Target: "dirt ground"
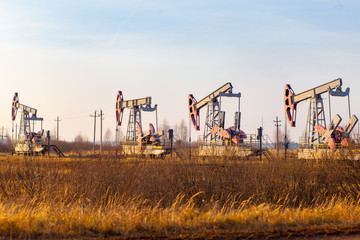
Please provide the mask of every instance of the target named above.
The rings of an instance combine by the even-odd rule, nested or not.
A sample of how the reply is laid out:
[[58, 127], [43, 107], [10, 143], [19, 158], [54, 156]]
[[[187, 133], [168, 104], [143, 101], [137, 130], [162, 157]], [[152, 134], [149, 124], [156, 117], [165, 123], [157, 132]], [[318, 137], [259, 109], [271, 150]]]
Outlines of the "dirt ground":
[[291, 230], [285, 229], [276, 231], [264, 232], [234, 232], [212, 233], [204, 233], [196, 235], [189, 236], [182, 236], [170, 238], [165, 237], [163, 238], [153, 238], [156, 239], [187, 239], [200, 240], [204, 239], [219, 240], [239, 240], [243, 239], [260, 240], [264, 239], [279, 240], [288, 240], [286, 239], [295, 240], [356, 240], [360, 240], [360, 226], [333, 226], [329, 227], [315, 227], [308, 229], [299, 229]]

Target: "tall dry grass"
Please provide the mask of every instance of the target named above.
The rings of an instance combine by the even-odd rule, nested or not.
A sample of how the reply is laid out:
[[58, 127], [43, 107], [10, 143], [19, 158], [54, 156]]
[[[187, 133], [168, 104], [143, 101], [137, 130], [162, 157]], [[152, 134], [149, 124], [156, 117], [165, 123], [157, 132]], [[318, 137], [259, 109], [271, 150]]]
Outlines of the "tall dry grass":
[[196, 208], [193, 200], [197, 196], [181, 204], [183, 195], [179, 195], [171, 207], [164, 208], [147, 206], [146, 202], [135, 199], [115, 199], [110, 200], [106, 206], [96, 208], [90, 207], [85, 203], [62, 204], [41, 200], [36, 203], [32, 202], [20, 205], [14, 204], [0, 204], [0, 235], [23, 238], [40, 237], [71, 237], [86, 236], [93, 237], [114, 235], [124, 237], [174, 237], [185, 238], [198, 235], [206, 236], [227, 233], [237, 233], [247, 237], [251, 234], [264, 237], [289, 229], [289, 233], [281, 233], [286, 235], [305, 230], [309, 235], [311, 229], [317, 226], [326, 226], [325, 230], [330, 227], [359, 225], [360, 207], [358, 203], [348, 200], [338, 200], [334, 198], [323, 204], [317, 204], [312, 207], [302, 208], [290, 208], [279, 205], [267, 204], [253, 205], [250, 200], [242, 202], [238, 207], [231, 206], [225, 207], [214, 203], [213, 208], [203, 209]]
[[0, 162], [0, 234], [8, 236], [31, 236], [47, 234], [58, 236], [112, 234], [128, 236], [171, 235], [197, 233], [209, 231], [269, 229], [276, 228], [330, 224], [359, 224], [360, 214], [359, 196], [360, 190], [360, 164], [355, 161], [340, 161], [312, 162], [296, 160], [274, 160], [265, 162], [247, 161], [209, 160], [205, 161], [190, 159], [172, 161], [140, 159], [115, 159], [110, 157], [99, 159], [66, 159], [7, 157], [1, 157]]

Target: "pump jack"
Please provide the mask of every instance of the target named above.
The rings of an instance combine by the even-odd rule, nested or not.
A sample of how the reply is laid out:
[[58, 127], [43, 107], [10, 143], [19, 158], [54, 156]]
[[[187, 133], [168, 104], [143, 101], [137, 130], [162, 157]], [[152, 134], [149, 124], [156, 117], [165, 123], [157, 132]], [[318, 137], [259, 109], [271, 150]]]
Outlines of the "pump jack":
[[[245, 133], [240, 128], [241, 113], [240, 110], [240, 101], [241, 93], [232, 93], [233, 85], [228, 82], [199, 101], [196, 100], [192, 93], [188, 95], [188, 105], [191, 122], [197, 132], [200, 130], [200, 110], [205, 107], [207, 107], [205, 125], [202, 140], [200, 143], [200, 147], [199, 156], [221, 156], [229, 152], [229, 150], [234, 152], [234, 155], [244, 156], [244, 151], [241, 151], [239, 147], [247, 137]], [[233, 97], [238, 98], [238, 110], [235, 114], [234, 121], [234, 126], [225, 129], [225, 111], [221, 110], [221, 97]], [[245, 153], [246, 156], [249, 153]]]
[[[348, 103], [350, 103], [349, 96], [350, 88], [346, 88], [346, 90], [342, 92], [342, 79], [340, 78], [308, 90], [298, 94], [295, 93], [289, 84], [285, 84], [284, 103], [286, 116], [291, 127], [296, 127], [296, 122], [297, 104], [306, 100], [310, 100], [307, 119], [304, 139], [303, 143], [300, 143], [300, 146], [305, 146], [305, 149], [316, 149], [321, 144], [327, 144], [330, 149], [334, 151], [340, 146], [349, 147], [349, 135], [358, 121], [358, 118], [354, 115], [352, 115], [344, 130], [339, 125], [342, 119], [337, 113], [327, 129], [326, 123], [323, 100], [320, 94], [329, 93], [329, 116], [331, 117], [330, 96], [343, 97], [348, 97]], [[305, 156], [301, 153], [304, 151], [299, 151], [299, 156]], [[348, 104], [349, 112], [350, 117], [350, 104]]]
[[[15, 154], [33, 155], [37, 155], [42, 152], [43, 156], [47, 150], [52, 149], [60, 156], [58, 157], [64, 157], [63, 153], [54, 145], [45, 144], [45, 140], [43, 139], [44, 131], [42, 128], [42, 124], [43, 118], [37, 117], [37, 109], [27, 106], [20, 103], [17, 91], [14, 95], [12, 103], [11, 115], [12, 121], [16, 120], [17, 111], [21, 110], [20, 126], [18, 138], [14, 146]], [[39, 132], [35, 132], [34, 125], [35, 121], [41, 121], [41, 129]], [[31, 120], [33, 123], [33, 127], [31, 130]], [[49, 139], [49, 135], [47, 138]]]
[[148, 97], [130, 100], [125, 101], [123, 96], [122, 91], [118, 91], [117, 95], [116, 104], [116, 121], [118, 126], [122, 126], [122, 121], [123, 115], [125, 108], [130, 110], [126, 134], [125, 142], [122, 142], [123, 151], [125, 155], [131, 155], [135, 154], [146, 155], [153, 157], [158, 156], [163, 157], [167, 154], [170, 153], [170, 149], [164, 147], [160, 139], [164, 135], [164, 131], [156, 131], [154, 126], [151, 122], [149, 125], [149, 131], [142, 131], [142, 120], [141, 115], [142, 111], [147, 112], [152, 112], [156, 111], [157, 116], [157, 105], [151, 108], [151, 97]]

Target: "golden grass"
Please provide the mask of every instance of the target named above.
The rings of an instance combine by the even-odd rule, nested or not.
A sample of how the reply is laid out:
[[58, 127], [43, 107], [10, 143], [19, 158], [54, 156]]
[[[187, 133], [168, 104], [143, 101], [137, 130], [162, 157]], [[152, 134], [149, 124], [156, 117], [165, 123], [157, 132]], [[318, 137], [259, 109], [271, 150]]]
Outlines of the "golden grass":
[[201, 161], [193, 160], [171, 161], [160, 161], [109, 159], [75, 159], [0, 157], [0, 236], [25, 238], [38, 237], [91, 237], [108, 236], [135, 237], [176, 237], [183, 238], [204, 234], [216, 234], [236, 232], [248, 237], [250, 233], [261, 232], [266, 236], [271, 232], [289, 230], [306, 229], [317, 227], [324, 228], [360, 225], [360, 207], [359, 200], [360, 178], [359, 169], [360, 165], [356, 162], [334, 161], [318, 164], [296, 160], [263, 162], [235, 161]]
[[178, 236], [188, 234], [213, 233], [227, 231], [249, 232], [254, 231], [272, 231], [282, 229], [298, 229], [316, 226], [331, 226], [356, 225], [360, 223], [360, 205], [350, 200], [338, 200], [334, 198], [325, 203], [309, 208], [292, 208], [270, 204], [251, 205], [251, 201], [245, 201], [237, 208], [230, 207], [224, 208], [215, 205], [212, 209], [202, 210], [195, 207], [194, 202], [190, 200], [183, 204], [180, 203], [183, 196], [180, 195], [176, 202], [171, 207], [163, 208], [145, 206], [142, 202], [132, 201], [120, 204], [115, 201], [103, 207], [92, 208], [83, 203], [67, 205], [52, 204], [47, 202], [40, 202], [34, 205], [18, 205], [0, 204], [0, 235], [5, 236], [23, 237], [38, 236], [98, 236], [115, 235], [125, 237]]

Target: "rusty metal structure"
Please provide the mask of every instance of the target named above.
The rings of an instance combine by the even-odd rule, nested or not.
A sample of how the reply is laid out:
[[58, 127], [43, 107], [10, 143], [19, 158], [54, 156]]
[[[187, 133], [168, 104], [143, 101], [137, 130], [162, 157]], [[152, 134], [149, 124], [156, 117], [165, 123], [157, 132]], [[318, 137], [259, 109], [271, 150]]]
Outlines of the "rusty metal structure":
[[[312, 158], [320, 152], [325, 152], [321, 149], [330, 149], [334, 151], [338, 148], [349, 146], [349, 137], [351, 132], [358, 121], [358, 119], [355, 115], [351, 115], [349, 94], [351, 89], [347, 87], [345, 91], [342, 90], [342, 79], [339, 78], [332, 81], [310, 89], [300, 93], [296, 94], [289, 84], [285, 84], [284, 98], [285, 114], [290, 126], [295, 128], [296, 124], [297, 105], [305, 100], [309, 100], [309, 106], [304, 137], [300, 140], [299, 144], [300, 148], [299, 153], [299, 158]], [[331, 118], [331, 97], [347, 97], [348, 99], [349, 121], [345, 128], [340, 127], [339, 125], [342, 119], [337, 113], [328, 126], [325, 117], [325, 112], [322, 94], [324, 94], [328, 92], [329, 106], [329, 115]], [[310, 152], [313, 154], [306, 154]]]
[[[142, 112], [156, 112], [156, 120], [157, 121], [157, 104], [153, 108], [151, 105], [151, 97], [139, 98], [140, 99], [124, 100], [122, 91], [118, 91], [116, 101], [116, 120], [117, 126], [121, 126], [123, 118], [124, 110], [129, 108], [129, 116], [126, 134], [125, 141], [120, 141], [123, 151], [124, 155], [144, 155], [152, 157], [164, 157], [165, 155], [170, 153], [170, 149], [165, 147], [164, 141], [161, 141], [161, 137], [165, 134], [164, 131], [157, 131], [152, 123], [149, 124], [149, 131], [143, 131], [142, 120]], [[156, 127], [159, 124], [156, 122]]]

